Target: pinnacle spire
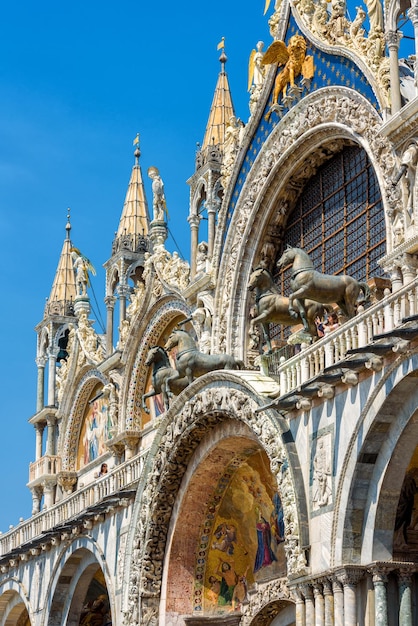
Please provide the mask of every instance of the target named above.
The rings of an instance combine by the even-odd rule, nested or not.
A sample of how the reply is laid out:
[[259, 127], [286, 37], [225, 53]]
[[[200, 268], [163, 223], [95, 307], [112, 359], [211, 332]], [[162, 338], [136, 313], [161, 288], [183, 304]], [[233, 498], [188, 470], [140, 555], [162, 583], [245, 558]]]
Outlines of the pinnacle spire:
[[225, 132], [231, 118], [235, 114], [228, 78], [225, 69], [225, 65], [227, 61], [227, 57], [225, 53], [225, 40], [223, 37], [218, 47], [221, 51], [219, 59], [221, 66], [221, 70], [219, 74], [206, 129], [205, 135], [201, 149], [204, 150], [212, 145], [218, 145], [222, 148], [225, 138]]
[[70, 236], [71, 231], [70, 212], [68, 208], [66, 228], [66, 235], [58, 264], [49, 299], [46, 306], [45, 315], [65, 315], [72, 314], [72, 307], [77, 294], [75, 278], [71, 253], [72, 246]]
[[116, 235], [116, 242], [121, 238], [131, 238], [135, 249], [138, 239], [148, 234], [149, 226], [149, 216], [141, 169], [139, 162], [140, 153], [139, 144], [139, 132], [134, 140], [135, 152], [134, 150], [135, 163], [133, 167], [118, 228]]

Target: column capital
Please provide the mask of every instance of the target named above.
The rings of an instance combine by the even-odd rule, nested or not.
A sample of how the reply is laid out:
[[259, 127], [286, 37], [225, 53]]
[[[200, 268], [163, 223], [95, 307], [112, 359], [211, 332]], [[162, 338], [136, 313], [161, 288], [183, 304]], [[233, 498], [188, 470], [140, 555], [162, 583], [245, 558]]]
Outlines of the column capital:
[[305, 599], [306, 600], [310, 600], [312, 601], [314, 596], [313, 591], [312, 585], [309, 583], [304, 583], [299, 586], [299, 588]]
[[113, 309], [117, 300], [115, 296], [111, 295], [107, 296], [106, 296], [104, 300], [105, 304], [108, 309]]
[[336, 572], [337, 579], [341, 582], [343, 586], [356, 587], [357, 583], [363, 578], [365, 574], [365, 570], [363, 568], [352, 566], [343, 568]]
[[192, 214], [194, 215], [189, 215], [187, 219], [189, 223], [191, 228], [198, 228], [201, 218], [199, 215], [196, 215]]
[[46, 355], [40, 355], [42, 356], [38, 356], [35, 360], [36, 366], [39, 368], [44, 368], [48, 360]]
[[385, 34], [385, 38], [387, 45], [389, 49], [394, 49], [398, 50], [401, 38], [402, 38], [402, 34], [400, 31], [396, 30], [390, 30]]

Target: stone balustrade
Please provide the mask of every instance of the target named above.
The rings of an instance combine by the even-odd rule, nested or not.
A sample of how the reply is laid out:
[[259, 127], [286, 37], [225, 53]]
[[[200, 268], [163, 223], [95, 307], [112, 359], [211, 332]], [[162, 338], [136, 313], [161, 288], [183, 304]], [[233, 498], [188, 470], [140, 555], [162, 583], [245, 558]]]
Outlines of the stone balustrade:
[[45, 477], [53, 475], [57, 475], [61, 470], [61, 457], [59, 456], [44, 455], [36, 461], [30, 464], [29, 475], [29, 484], [34, 485], [42, 481]]
[[96, 505], [110, 496], [118, 494], [122, 498], [121, 491], [130, 487], [135, 487], [141, 475], [143, 467], [145, 452], [116, 467], [108, 474], [83, 487], [78, 488], [74, 493], [65, 496], [64, 499], [47, 509], [22, 522], [16, 527], [8, 531], [0, 536], [0, 559], [4, 555], [19, 549], [19, 553], [25, 554], [25, 545], [38, 539], [42, 546], [42, 535], [48, 530], [48, 537], [45, 537], [45, 544], [50, 540], [49, 535], [54, 535], [54, 527], [59, 535], [59, 527], [69, 520], [73, 520], [89, 507]]
[[409, 317], [417, 315], [418, 309], [418, 278], [404, 287], [392, 294], [388, 293], [383, 299], [366, 309], [360, 306], [356, 316], [330, 332], [310, 346], [303, 346], [299, 353], [287, 360], [283, 357], [278, 360], [274, 353], [263, 355], [261, 359], [261, 368], [264, 373], [277, 379], [280, 384], [281, 395], [285, 395], [296, 391], [305, 383], [342, 361], [350, 350], [354, 351], [373, 343], [379, 336], [402, 326]]

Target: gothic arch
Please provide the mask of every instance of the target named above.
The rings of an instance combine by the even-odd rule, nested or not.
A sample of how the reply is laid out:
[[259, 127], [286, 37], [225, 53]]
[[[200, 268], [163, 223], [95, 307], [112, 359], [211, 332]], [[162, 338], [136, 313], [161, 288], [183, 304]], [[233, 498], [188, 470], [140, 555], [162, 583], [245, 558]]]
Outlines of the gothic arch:
[[[236, 204], [228, 231], [224, 206], [214, 254], [223, 254], [219, 274], [219, 284], [215, 298], [215, 310], [221, 311], [216, 321], [218, 346], [243, 356], [245, 322], [245, 307], [248, 297], [247, 284], [252, 265], [256, 262], [256, 255], [260, 253], [263, 241], [280, 228], [283, 221], [280, 211], [285, 215], [292, 209], [302, 187], [324, 161], [337, 152], [347, 143], [359, 145], [365, 150], [374, 170], [380, 187], [385, 214], [388, 249], [392, 244], [391, 219], [402, 210], [399, 190], [394, 189], [391, 176], [395, 161], [395, 156], [388, 141], [378, 134], [381, 122], [377, 113], [364, 98], [350, 89], [322, 89], [307, 97], [290, 111], [272, 132], [255, 161], [248, 175]], [[237, 320], [236, 324], [228, 326], [227, 319]], [[222, 251], [224, 235], [226, 240]]]
[[15, 626], [19, 623], [25, 612], [29, 620], [32, 613], [28, 596], [21, 583], [13, 579], [9, 579], [0, 586], [0, 626]]
[[101, 383], [105, 385], [109, 382], [103, 374], [97, 370], [88, 370], [78, 383], [77, 390], [72, 405], [72, 409], [67, 419], [63, 419], [62, 427], [60, 430], [60, 436], [58, 444], [58, 448], [61, 452], [62, 458], [63, 470], [68, 471], [74, 471], [76, 467], [77, 450], [79, 441], [80, 433], [87, 403], [95, 386]]
[[131, 345], [131, 361], [126, 363], [126, 367], [129, 374], [126, 378], [127, 384], [122, 390], [121, 396], [122, 422], [128, 430], [139, 426], [137, 417], [141, 415], [142, 396], [145, 392], [145, 388], [149, 367], [144, 364], [149, 350], [152, 346], [156, 345], [164, 331], [175, 318], [181, 317], [186, 318], [192, 314], [185, 302], [175, 299], [171, 296], [167, 296], [163, 299], [160, 299], [154, 304], [146, 318], [142, 318], [132, 330], [132, 336], [137, 336], [137, 348], [133, 350]]
[[133, 516], [126, 558], [125, 588], [128, 594], [126, 601], [126, 612], [131, 620], [136, 621], [138, 612], [151, 616], [157, 614], [162, 589], [164, 560], [170, 526], [173, 522], [173, 510], [179, 506], [178, 500], [180, 487], [191, 459], [205, 437], [215, 437], [218, 428], [231, 428], [238, 421], [237, 429], [246, 429], [248, 439], [252, 438], [267, 455], [282, 498], [285, 523], [285, 541], [284, 546], [288, 574], [303, 574], [306, 570], [305, 548], [308, 544], [307, 505], [295, 444], [291, 439], [286, 422], [273, 411], [260, 411], [263, 400], [246, 379], [245, 374], [237, 374], [213, 372], [197, 380], [185, 390], [168, 411], [162, 421], [147, 458], [143, 481], [139, 485]]
[[[345, 562], [348, 556], [353, 563], [366, 564], [376, 560], [391, 560], [395, 519], [399, 495], [405, 473], [418, 439], [418, 393], [416, 383], [418, 367], [418, 352], [410, 356], [409, 363], [402, 356], [395, 360], [376, 384], [360, 414], [346, 453], [336, 494], [331, 544], [333, 548], [330, 561], [335, 566]], [[336, 537], [341, 537], [342, 541], [338, 542]], [[404, 367], [408, 363], [408, 372]]]
[[51, 603], [44, 608], [43, 623], [47, 623], [51, 626], [60, 626], [64, 623], [70, 626], [78, 626], [87, 589], [96, 572], [100, 569], [103, 575], [112, 615], [115, 615], [116, 608], [114, 590], [111, 584], [112, 577], [109, 571], [104, 554], [94, 539], [84, 537], [74, 541], [62, 551], [60, 558], [56, 562], [50, 581], [47, 595], [51, 598]]

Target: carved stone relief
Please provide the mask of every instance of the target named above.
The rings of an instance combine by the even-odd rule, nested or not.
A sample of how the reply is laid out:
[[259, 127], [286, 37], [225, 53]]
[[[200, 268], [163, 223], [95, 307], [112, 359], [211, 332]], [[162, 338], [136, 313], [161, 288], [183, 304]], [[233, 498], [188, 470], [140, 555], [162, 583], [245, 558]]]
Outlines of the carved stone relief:
[[[166, 415], [167, 423], [160, 440], [142, 496], [136, 534], [134, 539], [129, 588], [128, 608], [125, 616], [126, 624], [136, 623], [134, 616], [137, 607], [147, 605], [148, 600], [155, 602], [161, 591], [165, 549], [169, 524], [181, 481], [190, 459], [205, 434], [226, 419], [242, 420], [255, 433], [270, 459], [271, 470], [275, 475], [283, 503], [285, 532], [285, 551], [289, 575], [304, 573], [306, 566], [305, 557], [299, 543], [299, 526], [296, 499], [286, 453], [277, 426], [267, 414], [255, 413], [257, 406], [256, 400], [237, 388], [217, 383], [205, 388], [182, 406], [177, 401]], [[267, 602], [262, 597], [251, 601], [262, 606]], [[260, 587], [260, 592], [267, 593], [264, 587]]]

